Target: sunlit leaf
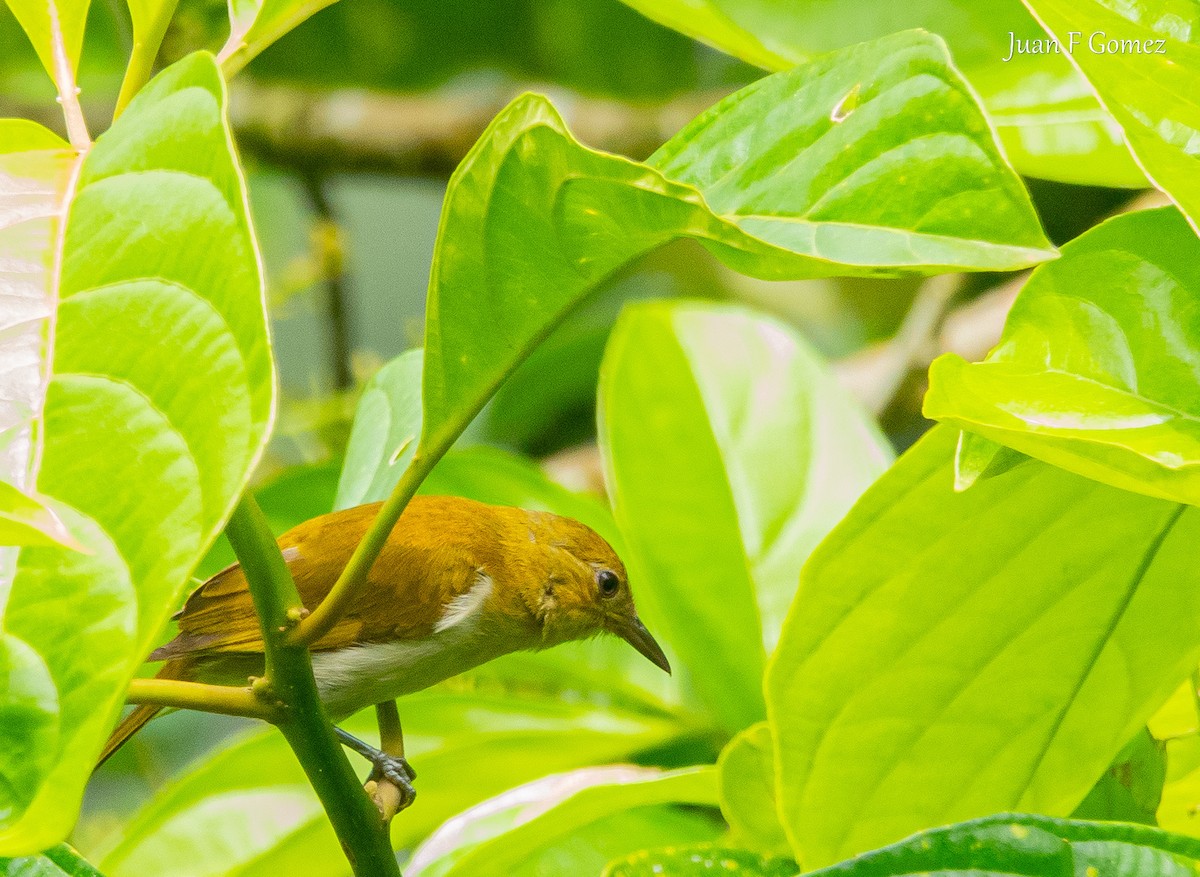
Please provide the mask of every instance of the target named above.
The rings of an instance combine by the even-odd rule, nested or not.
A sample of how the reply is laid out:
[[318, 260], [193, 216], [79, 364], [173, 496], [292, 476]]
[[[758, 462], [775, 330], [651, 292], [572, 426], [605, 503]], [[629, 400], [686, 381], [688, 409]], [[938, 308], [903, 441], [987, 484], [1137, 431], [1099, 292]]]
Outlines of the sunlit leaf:
[[1200, 293], [1200, 242], [1174, 207], [1119, 216], [1089, 231], [1065, 247], [1063, 258], [1034, 272], [1012, 308], [1000, 344], [983, 363], [969, 364], [951, 353], [934, 362], [924, 413], [1058, 466], [1128, 490], [1194, 504], [1200, 503], [1200, 313], [1194, 305]]
[[1145, 177], [1130, 158], [1114, 120], [1101, 108], [1085, 81], [1061, 53], [1039, 50], [1048, 38], [1018, 0], [915, 0], [899, 3], [882, 0], [826, 0], [822, 2], [790, 3], [777, 0], [624, 0], [649, 17], [757, 65], [774, 70], [786, 69], [818, 54], [909, 28], [922, 28], [945, 38], [958, 68], [979, 94], [1013, 164], [1025, 175], [1085, 184], [1135, 187], [1145, 185]]
[[644, 850], [609, 864], [602, 877], [658, 877], [669, 874], [673, 877], [701, 877], [712, 874], [737, 875], [744, 877], [793, 877], [799, 872], [795, 862], [784, 859], [768, 859], [742, 849], [711, 845], [704, 846]]
[[941, 426], [920, 442], [873, 486], [806, 564], [797, 598], [767, 678], [768, 705], [777, 745], [780, 810], [795, 852], [810, 866], [825, 865], [934, 825], [1017, 807], [1066, 816], [1076, 807], [1126, 744], [1194, 667], [1200, 655], [1200, 602], [1191, 554], [1200, 532], [1200, 512], [1109, 487], [1033, 460], [957, 493], [953, 489], [954, 430]]
[[[211, 56], [195, 54], [156, 77], [88, 154], [71, 199], [59, 276], [38, 275], [59, 298], [51, 312], [53, 349], [40, 350], [41, 365], [50, 375], [28, 416], [41, 450], [30, 462], [36, 488], [90, 554], [49, 547], [21, 548], [3, 628], [39, 654], [57, 690], [57, 732], [36, 741], [48, 755], [17, 797], [0, 788], [0, 852], [25, 855], [62, 840], [74, 821], [86, 778], [120, 705], [123, 686], [138, 666], [237, 497], [264, 444], [272, 414], [274, 380], [268, 345], [260, 272], [240, 174], [226, 128], [224, 87]], [[0, 725], [0, 751], [10, 751], [12, 728]]]
[[[236, 873], [241, 877], [277, 875], [287, 862], [303, 863], [301, 874], [344, 874], [345, 860], [331, 829], [296, 760], [279, 734], [266, 732], [232, 744], [161, 790], [120, 832], [115, 846], [97, 859], [109, 877], [169, 873], [185, 849], [196, 873]], [[400, 700], [407, 753], [418, 773], [418, 802], [393, 824], [392, 839], [398, 849], [412, 847], [452, 815], [506, 789], [553, 772], [630, 757], [641, 750], [656, 747], [679, 732], [669, 719], [544, 699], [431, 691]], [[365, 739], [373, 738], [373, 713], [363, 713], [345, 726]]]
[[61, 91], [68, 79], [73, 82], [75, 72], [78, 67], [90, 0], [7, 0], [7, 4], [25, 31], [45, 69]]
[[1076, 46], [1066, 56], [1089, 81], [1102, 102], [1121, 127], [1130, 148], [1150, 180], [1173, 200], [1189, 219], [1193, 227], [1200, 231], [1200, 106], [1195, 102], [1200, 85], [1200, 12], [1194, 4], [1155, 0], [1138, 0], [1119, 4], [1086, 0], [1025, 0], [1027, 6], [1062, 45]]
[[71, 535], [55, 512], [42, 502], [7, 483], [0, 482], [0, 546], [35, 545], [60, 545], [77, 549], [81, 547]]
[[[446, 823], [417, 850], [408, 866], [409, 874], [442, 877], [506, 875], [534, 873], [524, 866], [541, 851], [563, 841], [591, 824], [635, 810], [666, 805], [716, 806], [715, 770], [708, 768], [692, 768], [669, 772], [629, 766], [611, 766], [586, 769], [553, 776], [510, 790], [463, 813]], [[609, 833], [614, 845], [636, 849], [640, 838]], [[566, 872], [584, 873], [577, 860]], [[666, 821], [669, 817], [664, 813], [658, 817]]]
[[[934, 273], [950, 269], [1013, 269], [1054, 257], [1019, 181], [1002, 160], [990, 129], [937, 39], [911, 31], [836, 53], [757, 82], [703, 114], [643, 164], [586, 149], [573, 140], [549, 102], [534, 96], [521, 97], [498, 116], [457, 170], [448, 189], [431, 276], [425, 345], [423, 453], [440, 453], [453, 441], [500, 383], [596, 284], [632, 258], [677, 237], [695, 237], [738, 271], [773, 279], [849, 274]], [[852, 89], [858, 89], [858, 107], [838, 122], [829, 117]]]
[[220, 58], [225, 73], [230, 76], [241, 70], [246, 64], [274, 42], [311, 16], [330, 5], [337, 0], [228, 0], [230, 35]]
[[600, 393], [600, 436], [614, 506], [627, 548], [633, 590], [650, 630], [660, 631], [706, 704], [733, 731], [763, 717], [761, 679], [767, 650], [773, 648], [806, 556], [886, 466], [891, 454], [880, 435], [800, 339], [782, 324], [739, 308], [693, 304], [646, 304], [629, 307], [613, 332], [603, 365]]

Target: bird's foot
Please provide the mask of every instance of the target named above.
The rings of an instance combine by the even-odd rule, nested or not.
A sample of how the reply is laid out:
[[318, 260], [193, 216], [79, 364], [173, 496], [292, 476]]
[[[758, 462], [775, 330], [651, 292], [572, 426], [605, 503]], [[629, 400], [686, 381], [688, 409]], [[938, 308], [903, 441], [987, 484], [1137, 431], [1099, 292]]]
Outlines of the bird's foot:
[[396, 787], [400, 792], [399, 810], [404, 810], [415, 801], [416, 791], [412, 784], [416, 777], [415, 772], [404, 757], [389, 755], [381, 751], [377, 751], [375, 756], [370, 759], [373, 767], [367, 782], [375, 781], [377, 785], [381, 780], [386, 780]]

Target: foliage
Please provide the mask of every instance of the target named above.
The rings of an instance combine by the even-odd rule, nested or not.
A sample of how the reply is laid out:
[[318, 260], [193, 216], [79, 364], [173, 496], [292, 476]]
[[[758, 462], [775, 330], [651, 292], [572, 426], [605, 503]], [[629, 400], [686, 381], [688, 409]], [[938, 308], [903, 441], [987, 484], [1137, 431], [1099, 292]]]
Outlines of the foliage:
[[[1200, 530], [1196, 209], [1195, 11], [1169, 0], [1020, 4], [627, 0], [650, 18], [775, 73], [721, 63], [738, 85], [640, 161], [583, 145], [550, 97], [524, 93], [495, 115], [449, 177], [431, 261], [423, 339], [366, 378], [335, 459], [287, 468], [267, 484], [260, 463], [275, 426], [281, 344], [269, 329], [264, 272], [228, 95], [232, 76], [297, 77], [292, 46], [323, 46], [316, 25], [257, 57], [328, 0], [231, 0], [216, 39], [196, 4], [131, 0], [123, 25], [131, 39], [108, 127], [76, 93], [104, 35], [87, 3], [7, 0], [31, 71], [54, 82], [68, 139], [24, 118], [0, 123], [0, 758], [0, 874], [339, 874], [393, 869], [389, 839], [409, 875], [839, 874], [1184, 875], [1200, 867], [1195, 808], [1200, 781], [1200, 608], [1191, 558]], [[402, 701], [408, 755], [419, 771], [419, 800], [384, 832], [319, 709], [293, 709], [315, 695], [307, 644], [350, 596], [409, 498], [419, 490], [555, 512], [589, 524], [625, 558], [642, 615], [672, 658], [672, 679], [611, 638], [505, 657]], [[250, 728], [145, 791], [104, 839], [86, 817], [72, 837], [92, 766], [136, 675], [198, 570], [208, 574], [230, 560], [224, 528], [249, 575], [282, 704], [273, 728]], [[955, 289], [985, 296], [999, 274], [1028, 269], [997, 345], [985, 358], [948, 353], [933, 363], [923, 412], [939, 426], [876, 424], [796, 326], [798, 310], [763, 313], [765, 280], [786, 299], [822, 296], [843, 316], [859, 293], [903, 295], [878, 279], [972, 273], [972, 281], [923, 283], [910, 315], [877, 355], [893, 388], [936, 334], [923, 309]], [[377, 500], [384, 509], [328, 601], [301, 620], [295, 588], [268, 536], [321, 513]], [[532, 417], [550, 430], [581, 394], [598, 416], [584, 454], [604, 492], [564, 486], [560, 465], [476, 442], [521, 431], [503, 418]], [[1080, 234], [1057, 251], [1042, 230], [1049, 206], [1021, 176], [1117, 188], [1151, 182], [1173, 205], [1101, 219], [1064, 194]], [[664, 245], [710, 298], [618, 302]], [[322, 281], [335, 305], [348, 286], [332, 207], [311, 164], [295, 165], [322, 224]], [[1010, 44], [1078, 32], [1165, 46], [1166, 57], [1140, 51], [1019, 52], [1004, 62]], [[638, 18], [643, 50], [675, 58], [692, 44]], [[577, 28], [636, 19], [628, 8], [581, 3]], [[499, 388], [550, 338], [550, 352], [481, 418]], [[600, 289], [614, 297], [581, 328], [571, 318]], [[623, 86], [641, 97], [669, 91], [648, 76]], [[422, 9], [432, 32], [456, 13]], [[377, 740], [370, 715], [345, 726]], [[372, 64], [365, 39], [347, 68]]]

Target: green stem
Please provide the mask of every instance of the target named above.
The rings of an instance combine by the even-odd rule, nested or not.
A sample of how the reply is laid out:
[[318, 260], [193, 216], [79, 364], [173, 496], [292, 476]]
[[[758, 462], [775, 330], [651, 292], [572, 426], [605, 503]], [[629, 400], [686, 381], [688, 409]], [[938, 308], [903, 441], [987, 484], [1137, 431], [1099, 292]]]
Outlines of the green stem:
[[327, 595], [288, 637], [288, 644], [296, 646], [308, 646], [317, 642], [334, 627], [357, 597], [365, 584], [370, 570], [408, 503], [430, 470], [446, 449], [441, 447], [426, 455], [419, 446], [416, 453], [355, 550], [343, 571]]
[[130, 682], [126, 697], [128, 703], [154, 705], [199, 710], [212, 713], [255, 718], [274, 723], [281, 719], [278, 707], [257, 696], [252, 689], [157, 678], [135, 678]]
[[139, 33], [142, 29], [135, 20], [133, 45], [130, 58], [118, 97], [113, 116], [114, 121], [118, 118], [133, 98], [150, 79], [158, 52], [176, 7], [178, 0], [165, 0], [152, 19], [144, 24], [145, 33]]
[[332, 729], [319, 698], [309, 653], [305, 646], [288, 644], [287, 635], [300, 616], [302, 605], [293, 580], [265, 518], [253, 497], [247, 493], [239, 502], [226, 529], [249, 586], [262, 629], [267, 667], [266, 676], [273, 696], [284, 705], [284, 714], [278, 725], [301, 764], [323, 806], [356, 876], [401, 877], [387, 831], [373, 803], [366, 795]]

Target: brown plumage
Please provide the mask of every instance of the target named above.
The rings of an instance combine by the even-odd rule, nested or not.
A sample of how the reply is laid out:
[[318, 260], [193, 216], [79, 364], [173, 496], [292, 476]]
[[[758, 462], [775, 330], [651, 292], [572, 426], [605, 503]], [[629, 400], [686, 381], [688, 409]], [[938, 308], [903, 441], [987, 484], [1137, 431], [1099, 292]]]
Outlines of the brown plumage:
[[[315, 672], [323, 701], [336, 720], [365, 706], [428, 686], [507, 652], [542, 648], [608, 631], [622, 637], [655, 663], [669, 671], [665, 656], [637, 618], [622, 562], [604, 539], [581, 523], [548, 513], [488, 505], [456, 497], [418, 496], [411, 501], [368, 575], [367, 585], [339, 623], [313, 646]], [[236, 564], [213, 576], [193, 592], [178, 615], [179, 635], [150, 655], [150, 661], [166, 661], [158, 677], [243, 685], [248, 672], [261, 672], [262, 639], [257, 616], [242, 572]], [[287, 531], [278, 541], [305, 606], [311, 609], [326, 596], [380, 507], [373, 503], [318, 517]], [[157, 713], [157, 707], [136, 708], [116, 729], [101, 758], [101, 763]]]

